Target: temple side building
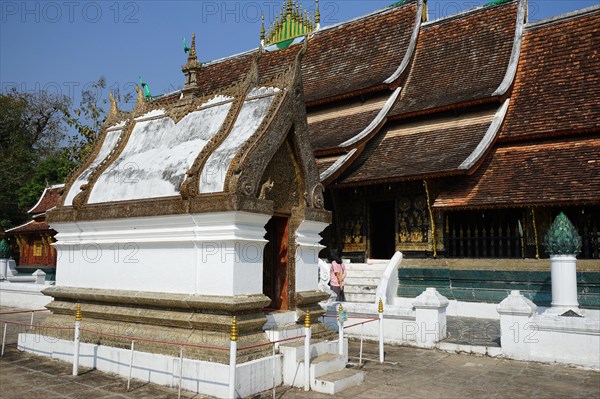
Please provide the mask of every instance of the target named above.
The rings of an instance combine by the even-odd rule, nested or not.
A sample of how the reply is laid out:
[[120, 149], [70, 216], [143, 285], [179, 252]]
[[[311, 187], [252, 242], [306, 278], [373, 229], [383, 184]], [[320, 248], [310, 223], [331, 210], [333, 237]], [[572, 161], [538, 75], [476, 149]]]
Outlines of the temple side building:
[[38, 269], [43, 270], [46, 274], [48, 279], [53, 279], [56, 270], [57, 256], [56, 250], [53, 248], [54, 238], [56, 231], [51, 228], [46, 221], [46, 214], [57, 206], [60, 197], [64, 188], [64, 184], [57, 184], [45, 188], [38, 201], [27, 213], [32, 216], [32, 220], [20, 226], [5, 231], [7, 238], [11, 241], [16, 253], [17, 269], [20, 273], [30, 274]]

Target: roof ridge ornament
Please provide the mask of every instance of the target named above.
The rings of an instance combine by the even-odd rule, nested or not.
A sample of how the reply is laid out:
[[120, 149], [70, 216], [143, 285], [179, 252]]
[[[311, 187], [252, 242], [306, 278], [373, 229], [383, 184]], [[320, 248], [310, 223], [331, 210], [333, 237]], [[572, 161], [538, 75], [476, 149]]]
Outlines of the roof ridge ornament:
[[261, 39], [261, 45], [267, 52], [272, 51], [285, 49], [292, 45], [303, 42], [306, 36], [320, 28], [320, 13], [318, 4], [318, 0], [316, 0], [316, 9], [314, 17], [309, 14], [308, 10], [304, 9], [300, 3], [294, 0], [288, 0], [283, 3], [282, 9], [277, 16], [266, 33], [264, 30], [264, 13], [262, 16]]
[[142, 76], [139, 76], [139, 78], [140, 86], [142, 87], [145, 99], [150, 99], [152, 98], [150, 90], [148, 84], [144, 82]]
[[182, 71], [185, 76], [185, 81], [183, 90], [184, 96], [187, 92], [198, 89], [197, 76], [201, 68], [201, 64], [198, 60], [197, 57], [195, 41], [195, 33], [192, 33], [192, 40], [189, 49], [186, 45], [185, 38], [184, 39], [184, 50], [188, 55], [187, 63], [182, 67]]

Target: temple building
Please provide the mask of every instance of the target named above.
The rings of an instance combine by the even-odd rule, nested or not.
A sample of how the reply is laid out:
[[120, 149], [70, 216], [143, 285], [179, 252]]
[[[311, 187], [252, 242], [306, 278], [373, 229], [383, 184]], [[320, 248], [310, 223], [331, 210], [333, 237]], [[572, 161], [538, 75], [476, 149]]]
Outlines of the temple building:
[[[321, 28], [319, 12], [310, 17], [290, 0], [269, 29], [262, 28], [259, 48], [212, 62], [200, 63], [194, 36], [183, 69], [184, 89], [154, 98], [140, 89], [134, 111], [119, 111], [113, 98], [104, 130], [89, 160], [68, 180], [58, 207], [50, 212], [47, 220], [57, 232], [56, 250], [67, 255], [59, 260], [56, 286], [46, 290], [55, 322], [69, 323], [79, 301], [89, 320], [107, 325], [119, 322], [137, 326], [137, 333], [149, 338], [165, 334], [185, 342], [223, 345], [231, 316], [238, 316], [241, 338], [247, 345], [265, 341], [262, 330], [268, 312], [287, 312], [300, 321], [308, 308], [317, 322], [323, 293], [317, 290], [318, 258], [334, 248], [355, 263], [391, 258], [396, 250], [404, 253], [397, 296], [413, 298], [430, 285], [455, 301], [499, 303], [511, 289], [519, 288], [539, 305], [549, 304], [549, 272], [540, 240], [558, 211], [566, 212], [583, 237], [583, 251], [578, 264], [581, 307], [599, 308], [600, 146], [600, 101], [596, 93], [600, 78], [596, 39], [600, 29], [600, 7], [593, 7], [536, 23], [527, 23], [527, 0], [499, 1], [452, 16], [429, 22], [424, 0], [401, 2], [352, 21]], [[262, 355], [251, 349], [239, 355], [248, 361]], [[222, 361], [220, 353], [198, 353], [199, 357]]]
[[47, 279], [53, 279], [56, 271], [57, 255], [56, 250], [53, 248], [54, 238], [56, 231], [51, 228], [46, 221], [46, 213], [57, 206], [60, 197], [64, 188], [64, 184], [57, 184], [45, 188], [38, 201], [27, 213], [32, 216], [32, 220], [20, 226], [5, 231], [6, 236], [10, 241], [14, 250], [13, 256], [17, 262], [17, 270], [21, 273], [30, 274], [38, 269], [40, 269], [46, 273]]

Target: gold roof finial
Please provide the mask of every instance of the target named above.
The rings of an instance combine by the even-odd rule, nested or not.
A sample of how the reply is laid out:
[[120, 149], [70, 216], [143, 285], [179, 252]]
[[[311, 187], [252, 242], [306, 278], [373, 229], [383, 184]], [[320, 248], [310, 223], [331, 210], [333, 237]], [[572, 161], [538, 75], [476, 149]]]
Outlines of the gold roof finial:
[[188, 63], [195, 61], [197, 61], [197, 56], [195, 42], [195, 33], [192, 33], [192, 39], [190, 49], [188, 56]]
[[260, 39], [262, 43], [265, 39], [265, 36], [264, 13], [265, 12], [261, 11], [261, 24]]
[[182, 67], [182, 71], [185, 76], [184, 89], [183, 87], [184, 92], [190, 90], [197, 89], [197, 74], [201, 69], [201, 65], [197, 58], [196, 48], [195, 41], [195, 33], [192, 33], [192, 39], [188, 55], [188, 59], [186, 64]]
[[383, 313], [383, 311], [384, 311], [382, 298], [380, 296], [378, 306], [378, 313]]
[[338, 312], [341, 313], [344, 309], [341, 303], [338, 308]]
[[311, 310], [307, 309], [305, 314], [304, 327], [306, 328], [310, 328], [311, 326], [310, 311]]
[[76, 306], [76, 311], [75, 320], [78, 321], [82, 321], [82, 315], [81, 306], [78, 302]]
[[320, 27], [321, 17], [319, 7], [319, 0], [315, 0], [316, 2], [315, 20], [317, 27], [318, 30]]
[[308, 14], [305, 9], [297, 0], [288, 0], [283, 2], [282, 10], [277, 15], [274, 22], [265, 34], [264, 45], [269, 46], [276, 44], [282, 44], [277, 48], [282, 49], [286, 48], [293, 43], [296, 44], [302, 41], [293, 42], [293, 39], [302, 37], [310, 33], [315, 30], [315, 25], [312, 18]]
[[233, 341], [237, 341], [238, 339], [238, 331], [237, 320], [236, 316], [233, 316], [231, 328], [231, 335], [230, 340]]

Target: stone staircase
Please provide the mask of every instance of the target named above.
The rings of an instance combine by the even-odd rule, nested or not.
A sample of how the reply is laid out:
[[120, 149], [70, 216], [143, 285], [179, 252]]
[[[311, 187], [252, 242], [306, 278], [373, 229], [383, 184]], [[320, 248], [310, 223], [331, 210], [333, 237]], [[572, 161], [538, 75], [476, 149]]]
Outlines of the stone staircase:
[[376, 290], [387, 265], [390, 260], [369, 260], [368, 263], [352, 263], [346, 264], [347, 278], [346, 276], [345, 294], [347, 302], [376, 304]]
[[[346, 368], [348, 357], [346, 339], [344, 355], [338, 354], [338, 341], [322, 341], [311, 344], [310, 385], [313, 391], [334, 395], [350, 387], [361, 384], [364, 380], [364, 372]], [[283, 355], [283, 384], [298, 387], [304, 387], [304, 341], [280, 345], [280, 351]]]

